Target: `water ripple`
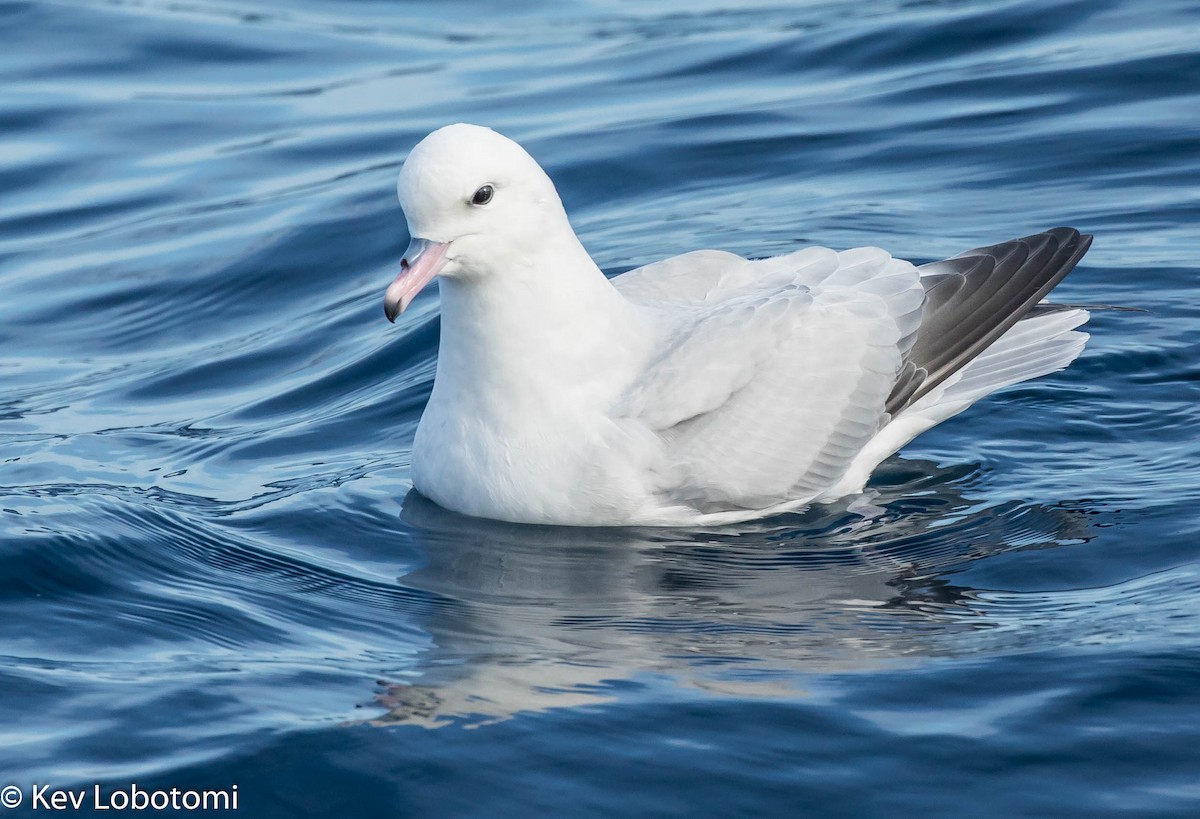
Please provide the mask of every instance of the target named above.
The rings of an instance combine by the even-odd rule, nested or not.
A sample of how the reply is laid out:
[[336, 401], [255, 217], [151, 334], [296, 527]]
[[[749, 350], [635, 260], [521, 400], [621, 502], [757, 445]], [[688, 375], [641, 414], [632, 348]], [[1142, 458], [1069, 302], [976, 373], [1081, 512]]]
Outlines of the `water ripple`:
[[[0, 3], [0, 23], [15, 33], [0, 60], [0, 442], [0, 741], [4, 771], [16, 782], [211, 784], [242, 778], [253, 815], [498, 814], [583, 814], [786, 813], [803, 803], [818, 815], [1194, 815], [1195, 659], [1198, 327], [1195, 300], [1200, 132], [1195, 4], [1173, 0], [1148, 9], [1125, 0], [684, 4], [405, 4], [262, 0]], [[432, 386], [439, 330], [436, 293], [422, 294], [398, 328], [383, 322], [379, 301], [408, 239], [393, 184], [404, 151], [430, 129], [460, 119], [493, 125], [521, 140], [553, 175], [582, 239], [608, 273], [705, 245], [762, 257], [804, 244], [879, 244], [919, 262], [1066, 221], [1097, 233], [1095, 248], [1062, 289], [1064, 299], [1139, 309], [1094, 313], [1088, 350], [1069, 370], [998, 395], [924, 436], [880, 471], [865, 498], [730, 529], [598, 531], [506, 526], [452, 516], [409, 493], [412, 433]]]

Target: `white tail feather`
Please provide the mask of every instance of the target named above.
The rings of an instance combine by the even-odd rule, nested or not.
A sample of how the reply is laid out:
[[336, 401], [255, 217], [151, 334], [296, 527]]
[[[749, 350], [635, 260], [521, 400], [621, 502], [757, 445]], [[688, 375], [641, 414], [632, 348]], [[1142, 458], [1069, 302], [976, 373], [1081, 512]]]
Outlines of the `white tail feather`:
[[1086, 310], [1074, 309], [1032, 317], [1018, 323], [965, 367], [958, 378], [944, 388], [940, 397], [931, 402], [926, 400], [938, 394], [937, 389], [905, 411], [935, 412], [937, 404], [965, 401], [969, 404], [1001, 388], [1063, 369], [1077, 357], [1089, 337], [1087, 333], [1073, 331], [1089, 319]]
[[1063, 369], [1079, 355], [1089, 337], [1087, 333], [1074, 330], [1088, 320], [1089, 313], [1081, 308], [1039, 315], [1020, 321], [963, 368], [932, 391], [896, 415], [868, 444], [853, 462], [845, 475], [829, 493], [830, 497], [860, 491], [877, 465], [921, 433], [957, 414], [987, 395], [1002, 388]]

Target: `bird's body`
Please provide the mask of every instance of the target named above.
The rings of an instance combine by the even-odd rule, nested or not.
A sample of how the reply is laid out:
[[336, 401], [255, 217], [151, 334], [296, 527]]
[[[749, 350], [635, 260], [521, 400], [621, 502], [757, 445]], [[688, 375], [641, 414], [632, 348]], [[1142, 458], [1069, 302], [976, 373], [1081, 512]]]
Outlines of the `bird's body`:
[[1086, 311], [1038, 304], [1086, 251], [1090, 238], [1065, 227], [917, 268], [874, 247], [842, 252], [810, 247], [785, 256], [752, 261], [721, 251], [695, 251], [606, 279], [577, 240], [548, 178], [518, 145], [486, 129], [461, 124], [438, 130], [413, 150], [401, 175], [400, 193], [416, 248], [387, 297], [390, 318], [435, 274], [440, 273], [442, 335], [434, 389], [417, 431], [413, 454], [413, 485], [436, 503], [465, 514], [518, 522], [597, 526], [719, 524], [754, 518], [861, 491], [874, 468], [912, 438], [998, 388], [1061, 369], [1077, 356], [1088, 336], [1074, 329], [1088, 318]]

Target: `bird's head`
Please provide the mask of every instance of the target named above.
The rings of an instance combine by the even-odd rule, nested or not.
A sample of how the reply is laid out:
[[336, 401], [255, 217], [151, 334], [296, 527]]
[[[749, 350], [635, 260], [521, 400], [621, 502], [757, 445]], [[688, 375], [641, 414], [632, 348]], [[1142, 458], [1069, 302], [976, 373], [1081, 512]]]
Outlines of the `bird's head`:
[[402, 270], [386, 292], [385, 313], [391, 322], [435, 276], [467, 280], [499, 275], [531, 258], [548, 235], [553, 235], [567, 220], [555, 187], [540, 166], [519, 144], [487, 128], [466, 124], [453, 124], [434, 131], [415, 146], [405, 161], [398, 180], [398, 195], [407, 221], [411, 242], [401, 262]]

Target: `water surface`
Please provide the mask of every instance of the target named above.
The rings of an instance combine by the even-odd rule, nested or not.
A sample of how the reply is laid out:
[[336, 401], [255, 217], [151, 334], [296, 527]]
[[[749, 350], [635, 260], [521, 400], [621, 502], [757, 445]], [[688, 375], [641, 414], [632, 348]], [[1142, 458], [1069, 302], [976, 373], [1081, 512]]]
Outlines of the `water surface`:
[[[240, 789], [240, 811], [251, 816], [1193, 816], [1200, 812], [1200, 618], [1197, 256], [1200, 251], [1200, 7], [1184, 1], [747, 3], [349, 2], [0, 1], [0, 518], [0, 783], [20, 786], [27, 816], [32, 785]], [[880, 246], [919, 262], [1064, 223], [1098, 235], [1091, 253], [1058, 291], [1064, 300], [1140, 308], [1093, 315], [1089, 347], [1068, 371], [1002, 392], [921, 438], [882, 468], [870, 486], [871, 520], [840, 503], [733, 529], [593, 531], [511, 526], [462, 519], [409, 494], [411, 438], [432, 384], [439, 328], [436, 291], [423, 294], [396, 327], [382, 320], [381, 297], [408, 239], [393, 187], [404, 153], [428, 131], [454, 120], [489, 124], [522, 142], [554, 177], [582, 241], [609, 273], [703, 246], [763, 257], [807, 244]]]

